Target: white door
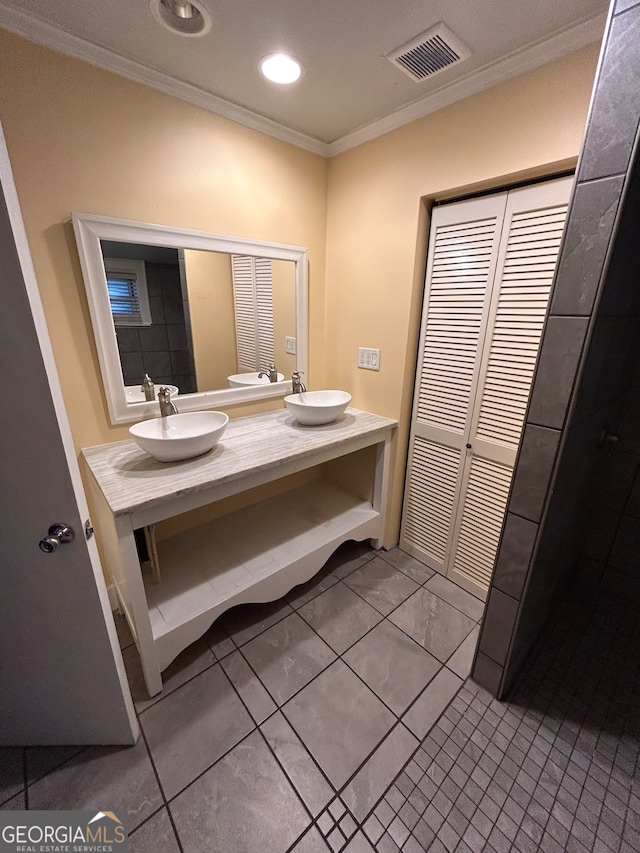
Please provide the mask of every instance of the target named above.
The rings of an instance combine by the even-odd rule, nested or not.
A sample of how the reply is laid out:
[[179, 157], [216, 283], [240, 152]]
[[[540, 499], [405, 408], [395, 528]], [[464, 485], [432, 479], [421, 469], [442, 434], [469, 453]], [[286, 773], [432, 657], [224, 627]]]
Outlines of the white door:
[[[86, 542], [83, 527], [88, 514], [14, 186], [4, 138], [0, 128], [0, 353], [2, 400], [0, 407], [0, 466], [4, 528], [0, 574], [3, 604], [0, 625], [0, 745], [110, 744], [133, 744], [139, 733], [94, 541]], [[76, 534], [72, 542], [59, 545], [51, 554], [38, 548], [51, 525], [59, 521], [70, 526]]]
[[427, 277], [401, 539], [401, 546], [482, 598], [488, 589], [505, 510], [562, 235], [572, 179], [566, 178], [435, 209], [432, 220]]

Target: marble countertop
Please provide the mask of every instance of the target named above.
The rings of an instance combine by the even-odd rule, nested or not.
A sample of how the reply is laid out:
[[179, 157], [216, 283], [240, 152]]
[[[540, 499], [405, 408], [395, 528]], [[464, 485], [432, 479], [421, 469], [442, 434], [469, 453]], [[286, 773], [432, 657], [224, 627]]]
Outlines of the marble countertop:
[[299, 425], [287, 410], [283, 410], [231, 420], [219, 443], [208, 453], [194, 459], [169, 463], [158, 462], [139, 448], [132, 439], [83, 449], [82, 454], [115, 517], [125, 515], [183, 495], [200, 491], [293, 461], [301, 462], [327, 449], [346, 446], [364, 436], [382, 441], [387, 431], [397, 426], [396, 421], [349, 407], [344, 414], [332, 424], [311, 427]]

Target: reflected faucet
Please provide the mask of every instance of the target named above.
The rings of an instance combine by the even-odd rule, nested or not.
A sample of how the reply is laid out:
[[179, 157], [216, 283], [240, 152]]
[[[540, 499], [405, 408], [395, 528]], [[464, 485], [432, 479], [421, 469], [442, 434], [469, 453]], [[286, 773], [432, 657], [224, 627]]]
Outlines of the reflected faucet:
[[154, 384], [152, 380], [147, 373], [145, 373], [143, 382], [140, 390], [144, 392], [145, 397], [145, 401], [153, 401], [155, 398]]
[[270, 364], [268, 370], [269, 371], [260, 371], [258, 375], [259, 378], [268, 377], [270, 383], [274, 383], [278, 381], [278, 373], [275, 364]]
[[305, 385], [303, 384], [301, 380], [299, 371], [295, 371], [292, 375], [292, 394], [295, 394], [304, 392], [307, 390]]
[[158, 393], [158, 399], [160, 407], [160, 412], [162, 418], [173, 414], [178, 414], [178, 411], [175, 405], [171, 400], [171, 393], [169, 389], [165, 387], [161, 387]]

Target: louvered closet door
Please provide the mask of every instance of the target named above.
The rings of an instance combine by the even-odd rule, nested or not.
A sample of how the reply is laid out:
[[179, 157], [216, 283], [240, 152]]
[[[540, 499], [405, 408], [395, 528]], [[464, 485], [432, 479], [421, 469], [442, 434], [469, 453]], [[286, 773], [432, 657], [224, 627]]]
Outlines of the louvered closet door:
[[401, 537], [401, 545], [437, 571], [446, 572], [451, 546], [464, 466], [465, 446], [471, 425], [472, 407], [481, 366], [482, 347], [490, 308], [490, 293], [497, 263], [501, 229], [507, 198], [504, 194], [437, 208], [433, 211], [426, 279], [427, 283], [422, 323]]
[[[425, 447], [420, 438], [420, 398], [424, 395], [425, 377], [442, 371], [437, 360], [433, 360], [429, 337], [429, 319], [432, 309], [438, 253], [438, 227], [432, 235], [434, 261], [426, 302], [427, 321], [421, 355], [422, 373], [418, 377], [403, 526], [403, 545], [434, 568], [445, 573], [462, 586], [484, 598], [490, 580], [526, 409], [564, 224], [572, 179], [565, 179], [511, 191], [505, 199], [503, 220], [495, 227], [501, 234], [493, 278], [485, 287], [483, 311], [487, 318], [475, 350], [477, 366], [473, 387], [465, 397], [468, 408], [463, 412], [453, 396], [444, 394], [442, 405], [447, 408], [446, 424], [455, 410], [458, 424], [466, 423], [458, 454], [453, 455], [451, 446], [438, 448], [439, 464], [422, 462]], [[424, 546], [434, 535], [437, 531], [441, 548], [436, 560]], [[462, 347], [453, 363], [467, 365], [468, 354]], [[449, 216], [465, 212], [465, 203], [451, 206]], [[430, 457], [437, 452], [429, 447]]]

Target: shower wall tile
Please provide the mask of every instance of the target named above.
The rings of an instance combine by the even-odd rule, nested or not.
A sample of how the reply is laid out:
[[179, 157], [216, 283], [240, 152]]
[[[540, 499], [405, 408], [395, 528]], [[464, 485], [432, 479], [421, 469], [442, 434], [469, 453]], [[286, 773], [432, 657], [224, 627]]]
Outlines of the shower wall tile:
[[640, 519], [640, 470], [638, 469], [625, 506], [625, 513]]
[[616, 535], [608, 562], [612, 567], [629, 574], [640, 575], [640, 519], [633, 516], [624, 515], [621, 520]]
[[640, 65], [640, 7], [635, 6], [615, 16], [612, 22], [593, 102], [577, 178], [583, 181], [627, 172], [640, 114], [640, 88], [637, 84], [637, 70]]
[[610, 240], [624, 180], [624, 176], [617, 176], [578, 185], [575, 190], [558, 269], [558, 278], [562, 285], [554, 290], [550, 310], [552, 315], [590, 315]]
[[474, 681], [494, 695], [498, 695], [503, 673], [503, 668], [481, 652], [478, 652], [474, 663], [472, 677]]
[[504, 665], [506, 658], [518, 611], [518, 602], [496, 589], [493, 589], [490, 594], [487, 606], [485, 620], [482, 628], [479, 649], [483, 653], [500, 665]]
[[588, 532], [583, 544], [582, 553], [587, 557], [606, 562], [612, 548], [620, 520], [620, 512], [602, 507], [597, 510], [591, 517]]
[[531, 424], [527, 424], [524, 432], [513, 483], [512, 491], [508, 507], [509, 511], [532, 521], [539, 521], [548, 487], [560, 436], [560, 431]]
[[493, 579], [493, 587], [519, 600], [522, 593], [538, 530], [538, 524], [509, 512], [507, 515]]
[[635, 202], [640, 192], [640, 164], [638, 162], [628, 183], [623, 211], [618, 223], [618, 227], [607, 271], [607, 285], [602, 295], [602, 299], [598, 310], [600, 315], [628, 316], [640, 313], [640, 291], [636, 284], [636, 280], [630, 273], [631, 268], [637, 269], [640, 264], [640, 242], [637, 237], [640, 232], [640, 206]]
[[533, 387], [528, 418], [529, 422], [558, 429], [563, 425], [587, 329], [588, 319], [581, 317], [550, 316], [547, 321]]
[[[594, 495], [596, 505], [622, 513], [632, 492], [640, 460], [637, 455], [621, 452], [616, 449], [601, 456], [597, 474], [599, 489]], [[628, 514], [640, 514], [636, 511]]]
[[[640, 89], [637, 85], [637, 70], [640, 66], [640, 4], [635, 0], [615, 0], [615, 17], [610, 20], [595, 90], [555, 285], [509, 503], [472, 676], [493, 694], [503, 698], [574, 569], [576, 582], [583, 593], [601, 588], [640, 596], [640, 381], [633, 383], [640, 344], [640, 162], [630, 169], [640, 119]], [[604, 426], [621, 437], [609, 454], [598, 446]], [[556, 456], [562, 435], [564, 439], [561, 456]]]
[[587, 346], [582, 376], [577, 391], [577, 399], [573, 414], [573, 422], [577, 423], [589, 416], [598, 408], [605, 404], [609, 386], [604, 380], [606, 376], [606, 368], [609, 361], [611, 348], [615, 345], [615, 335], [616, 317], [598, 317]]

